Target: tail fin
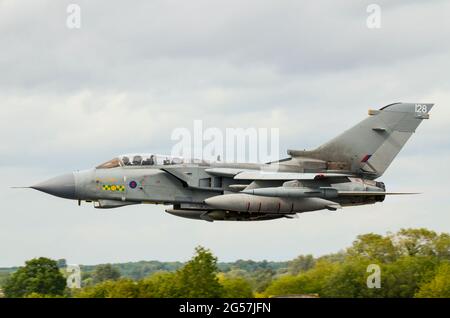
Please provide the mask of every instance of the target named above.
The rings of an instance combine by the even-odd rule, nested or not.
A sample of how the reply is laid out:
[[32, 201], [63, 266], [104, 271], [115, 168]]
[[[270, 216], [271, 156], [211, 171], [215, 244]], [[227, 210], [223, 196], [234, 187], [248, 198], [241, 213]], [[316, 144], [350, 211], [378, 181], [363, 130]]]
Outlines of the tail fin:
[[349, 170], [355, 173], [362, 174], [374, 179], [382, 175], [422, 121], [429, 118], [429, 112], [434, 104], [395, 103], [385, 106], [378, 110], [369, 110], [369, 117], [359, 123], [328, 142], [311, 151], [289, 151], [289, 154], [294, 157], [304, 157], [323, 160], [326, 161], [329, 170], [334, 170], [333, 167], [338, 167], [338, 169]]

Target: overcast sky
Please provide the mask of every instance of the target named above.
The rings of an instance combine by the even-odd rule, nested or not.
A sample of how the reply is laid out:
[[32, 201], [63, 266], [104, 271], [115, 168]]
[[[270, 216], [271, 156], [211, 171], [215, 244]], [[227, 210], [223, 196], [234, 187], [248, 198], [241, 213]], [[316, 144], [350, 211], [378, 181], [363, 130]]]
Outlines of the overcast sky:
[[[0, 0], [0, 132], [2, 139], [0, 146], [0, 266], [21, 265], [25, 260], [36, 257], [66, 258], [69, 263], [88, 264], [144, 260], [188, 260], [197, 244], [208, 247], [223, 261], [242, 259], [286, 260], [305, 253], [320, 255], [338, 250], [351, 244], [356, 235], [369, 232], [384, 233], [406, 227], [425, 227], [441, 232], [450, 232], [449, 187], [450, 163], [450, 3], [446, 1], [375, 1], [381, 8], [381, 28], [369, 29], [366, 24], [368, 1], [207, 1], [34, 1]], [[284, 157], [286, 149], [314, 148], [364, 118], [369, 108], [378, 108], [397, 101], [435, 103], [430, 120], [423, 123], [382, 178], [389, 190], [424, 192], [417, 196], [389, 197], [381, 204], [347, 208], [338, 212], [322, 211], [300, 215], [297, 219], [260, 222], [207, 222], [178, 218], [164, 212], [164, 207], [151, 205], [133, 206], [110, 210], [96, 210], [89, 203], [78, 207], [75, 201], [59, 199], [33, 190], [9, 189], [15, 185], [29, 185], [63, 173], [91, 167], [122, 153], [133, 152], [171, 153], [171, 132], [178, 127], [192, 128], [194, 119], [202, 119], [205, 127], [263, 127], [280, 129], [280, 157]], [[78, 3], [81, 8], [81, 29], [69, 29], [66, 25], [68, 3]]]

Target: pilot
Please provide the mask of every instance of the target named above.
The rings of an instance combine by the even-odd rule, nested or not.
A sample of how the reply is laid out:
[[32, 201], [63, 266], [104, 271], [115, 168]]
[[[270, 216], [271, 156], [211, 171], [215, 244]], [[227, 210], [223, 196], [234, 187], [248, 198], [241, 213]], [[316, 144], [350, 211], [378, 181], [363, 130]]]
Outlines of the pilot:
[[125, 155], [122, 159], [123, 164], [128, 166], [129, 164], [130, 166], [130, 161], [128, 157], [126, 156]]
[[140, 155], [136, 155], [135, 157], [134, 155], [133, 161], [133, 165], [141, 165], [142, 157]]

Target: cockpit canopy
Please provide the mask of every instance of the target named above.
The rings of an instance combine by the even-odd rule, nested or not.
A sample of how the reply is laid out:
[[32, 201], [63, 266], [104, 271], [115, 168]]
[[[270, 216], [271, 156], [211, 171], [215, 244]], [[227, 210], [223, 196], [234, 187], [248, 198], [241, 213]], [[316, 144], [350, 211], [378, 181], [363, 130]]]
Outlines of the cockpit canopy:
[[125, 154], [127, 155], [122, 155], [108, 161], [96, 167], [96, 169], [108, 169], [117, 167], [138, 166], [168, 165], [172, 165], [188, 163], [198, 163], [196, 164], [207, 163], [203, 160], [197, 159], [186, 159], [182, 157], [171, 156], [154, 154]]

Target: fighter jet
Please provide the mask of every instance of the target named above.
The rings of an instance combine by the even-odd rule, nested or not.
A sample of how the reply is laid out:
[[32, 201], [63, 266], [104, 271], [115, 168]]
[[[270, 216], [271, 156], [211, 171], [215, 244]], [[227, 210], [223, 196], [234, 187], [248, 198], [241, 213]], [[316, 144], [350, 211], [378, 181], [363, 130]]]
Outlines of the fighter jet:
[[176, 216], [212, 222], [216, 220], [247, 221], [268, 220], [294, 217], [299, 213], [326, 209], [334, 211], [343, 207], [370, 204], [384, 201], [386, 195], [407, 194], [387, 191], [384, 183], [376, 180], [382, 175], [422, 121], [428, 118], [433, 104], [394, 103], [375, 110], [369, 110], [369, 117], [314, 150], [287, 150], [288, 157], [278, 161], [261, 164], [214, 162], [153, 154], [138, 154], [120, 155], [92, 169], [65, 174], [30, 187], [58, 197], [74, 200], [92, 202], [95, 208], [106, 209], [146, 203], [170, 205], [166, 212]]

